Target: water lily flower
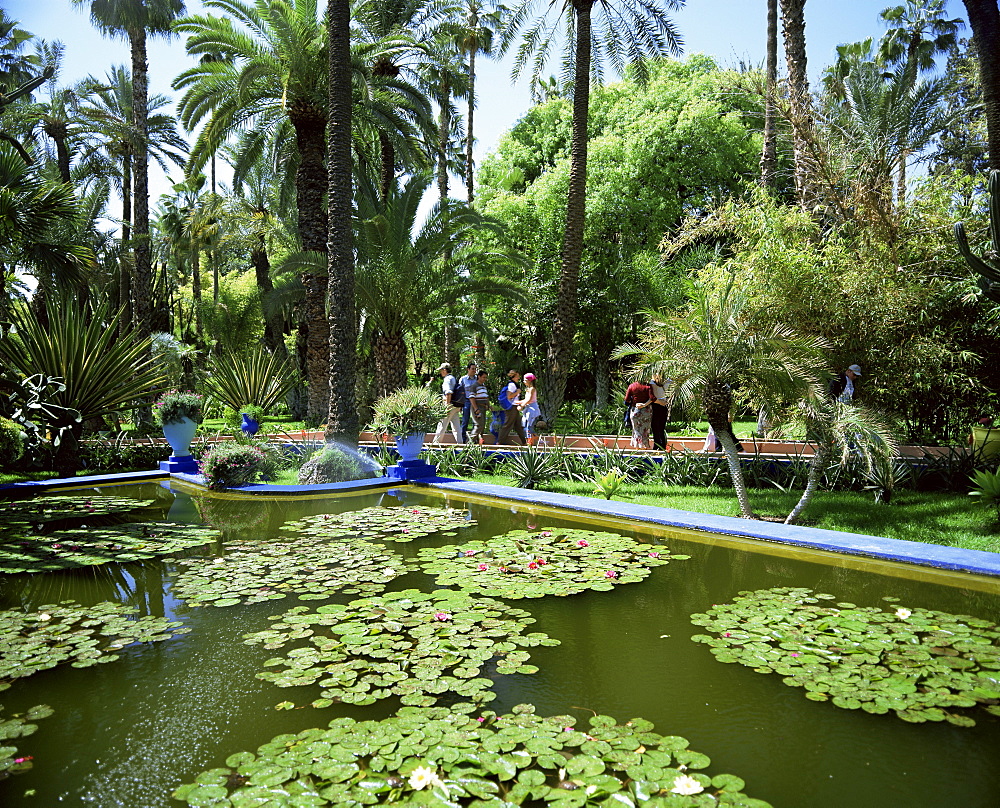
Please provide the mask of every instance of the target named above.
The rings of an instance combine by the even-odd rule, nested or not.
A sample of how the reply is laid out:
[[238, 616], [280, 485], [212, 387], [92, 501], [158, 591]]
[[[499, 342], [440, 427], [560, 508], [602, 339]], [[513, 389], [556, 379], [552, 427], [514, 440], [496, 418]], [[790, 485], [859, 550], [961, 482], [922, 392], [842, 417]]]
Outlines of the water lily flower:
[[411, 773], [409, 780], [409, 785], [415, 790], [421, 790], [429, 786], [440, 785], [444, 785], [437, 775], [435, 770], [429, 767], [419, 766]]
[[417, 514], [421, 513], [419, 509], [412, 509], [410, 513]]
[[14, 759], [14, 763], [18, 764], [33, 760], [33, 756], [25, 756], [23, 757], [19, 757]]
[[546, 560], [541, 558], [537, 558], [535, 563], [536, 563], [540, 566], [547, 564]]
[[499, 566], [499, 571], [503, 573], [508, 573], [509, 569], [508, 568], [504, 566]]
[[704, 791], [704, 787], [694, 778], [688, 775], [680, 775], [674, 779], [673, 786], [670, 792], [681, 795], [694, 795]]
[[724, 635], [724, 637], [731, 637], [731, 633], [729, 632], [725, 632]]
[[533, 570], [538, 568], [538, 564], [535, 562], [529, 562], [527, 566], [528, 568]]
[[801, 655], [799, 653], [795, 652], [791, 653], [790, 656], [794, 658], [797, 658]]
[[912, 612], [905, 608], [901, 607], [896, 609], [895, 616], [898, 618], [905, 620], [911, 616]]
[[484, 563], [479, 563], [477, 569], [480, 571], [484, 571], [488, 569], [488, 565]]
[[540, 533], [541, 537], [550, 537], [553, 535], [552, 532], [548, 531], [544, 531]]
[[42, 621], [46, 621], [51, 620], [51, 615], [47, 613], [41, 613], [39, 616], [39, 620]]
[[447, 622], [452, 620], [452, 616], [448, 613], [442, 612], [437, 612], [434, 616], [437, 621], [443, 622]]
[[608, 578], [616, 578], [618, 577], [618, 573], [613, 570], [609, 570], [605, 572], [605, 577]]
[[476, 551], [472, 550], [468, 550], [463, 553], [467, 557], [475, 556], [476, 555]]
[[660, 554], [657, 552], [650, 552], [649, 551], [648, 556], [652, 558], [659, 558]]
[[477, 720], [480, 724], [481, 723], [485, 722], [485, 717], [480, 716], [482, 717], [478, 717]]
[[585, 547], [589, 546], [589, 542], [588, 542], [584, 540], [578, 540], [577, 545], [581, 547]]

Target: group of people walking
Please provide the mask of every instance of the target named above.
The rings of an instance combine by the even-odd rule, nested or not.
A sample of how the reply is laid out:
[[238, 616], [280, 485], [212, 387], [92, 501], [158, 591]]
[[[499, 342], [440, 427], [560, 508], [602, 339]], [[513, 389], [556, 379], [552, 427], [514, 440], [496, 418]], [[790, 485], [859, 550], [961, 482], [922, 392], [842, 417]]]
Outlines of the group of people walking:
[[[537, 402], [536, 377], [533, 373], [524, 374], [524, 390], [520, 388], [521, 374], [515, 370], [507, 372], [507, 381], [497, 394], [498, 410], [494, 413], [491, 396], [486, 383], [488, 375], [487, 371], [478, 369], [476, 363], [468, 363], [465, 375], [458, 379], [452, 374], [450, 364], [444, 363], [436, 370], [442, 379], [442, 395], [449, 412], [439, 423], [433, 441], [439, 443], [450, 430], [457, 443], [482, 443], [488, 431], [487, 416], [494, 416], [489, 432], [494, 435], [497, 444], [533, 444], [537, 437], [531, 429], [541, 413]], [[498, 419], [499, 423], [493, 432], [493, 425]], [[470, 422], [474, 425], [470, 434], [469, 427]]]

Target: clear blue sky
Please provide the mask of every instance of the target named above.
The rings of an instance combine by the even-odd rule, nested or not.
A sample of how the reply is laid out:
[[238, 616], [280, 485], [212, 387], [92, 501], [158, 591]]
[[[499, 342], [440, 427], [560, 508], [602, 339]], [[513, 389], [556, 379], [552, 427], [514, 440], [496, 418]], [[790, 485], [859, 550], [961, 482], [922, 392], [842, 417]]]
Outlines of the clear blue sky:
[[[766, 32], [765, 0], [688, 0], [685, 7], [673, 15], [685, 43], [685, 54], [701, 52], [714, 56], [724, 67], [740, 60], [763, 64]], [[126, 43], [102, 37], [90, 24], [88, 14], [71, 6], [69, 0], [0, 0], [10, 17], [21, 21], [23, 28], [46, 40], [61, 40], [67, 46], [62, 81], [68, 83], [90, 74], [102, 77], [113, 64], [130, 64]], [[814, 81], [823, 67], [831, 63], [836, 45], [881, 35], [884, 28], [878, 17], [880, 10], [902, 0], [809, 0], [805, 8], [809, 72]], [[494, 148], [501, 134], [512, 126], [530, 105], [527, 76], [512, 87], [510, 80], [510, 63], [481, 60], [476, 125], [477, 159]], [[152, 91], [176, 97], [170, 87], [171, 79], [194, 62], [184, 52], [183, 41], [174, 37], [173, 41], [151, 40], [148, 50]], [[153, 202], [170, 187], [151, 165], [151, 198]], [[948, 0], [949, 16], [965, 19], [965, 9], [960, 0]], [[201, 0], [188, 0], [188, 12], [201, 11]], [[552, 65], [552, 73], [558, 72], [558, 63]]]

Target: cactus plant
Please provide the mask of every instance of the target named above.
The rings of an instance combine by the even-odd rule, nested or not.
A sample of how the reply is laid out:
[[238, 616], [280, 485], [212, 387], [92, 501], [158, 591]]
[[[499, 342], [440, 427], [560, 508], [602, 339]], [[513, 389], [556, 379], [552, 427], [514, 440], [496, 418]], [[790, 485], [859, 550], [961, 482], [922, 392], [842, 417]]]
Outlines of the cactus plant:
[[954, 226], [954, 232], [961, 254], [972, 269], [979, 277], [979, 285], [985, 295], [995, 302], [1000, 303], [1000, 171], [992, 170], [989, 181], [989, 192], [990, 198], [989, 209], [992, 250], [982, 258], [973, 254], [970, 248], [963, 223], [958, 221]]

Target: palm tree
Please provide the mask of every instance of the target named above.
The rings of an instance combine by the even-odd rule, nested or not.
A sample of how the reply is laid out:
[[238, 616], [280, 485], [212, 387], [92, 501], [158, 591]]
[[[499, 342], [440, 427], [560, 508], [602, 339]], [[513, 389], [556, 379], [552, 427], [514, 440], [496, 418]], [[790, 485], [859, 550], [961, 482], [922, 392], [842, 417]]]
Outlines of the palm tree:
[[669, 392], [672, 400], [687, 404], [700, 403], [724, 450], [743, 518], [753, 518], [738, 452], [729, 430], [729, 420], [734, 401], [733, 390], [738, 387], [750, 404], [776, 412], [778, 401], [807, 397], [817, 399], [824, 394], [822, 382], [824, 371], [821, 353], [827, 346], [821, 338], [802, 336], [785, 326], [768, 321], [764, 313], [751, 308], [748, 297], [731, 283], [719, 293], [713, 293], [703, 287], [692, 287], [690, 309], [685, 313], [667, 316], [651, 311], [638, 345], [623, 345], [616, 353], [617, 358], [634, 357], [634, 375], [648, 378], [657, 373], [672, 381]]
[[[0, 283], [4, 283], [8, 268], [16, 267], [35, 276], [45, 296], [50, 297], [57, 289], [84, 283], [84, 271], [92, 266], [95, 260], [92, 250], [82, 245], [72, 232], [73, 224], [83, 216], [81, 206], [69, 185], [49, 183], [40, 177], [36, 166], [28, 166], [17, 151], [6, 143], [0, 143], [0, 256]], [[0, 308], [5, 307], [8, 297], [6, 289], [0, 288]]]
[[989, 147], [989, 168], [1000, 171], [1000, 8], [996, 0], [963, 0], [966, 8], [976, 47], [979, 63]]
[[357, 246], [359, 273], [356, 280], [358, 303], [371, 334], [376, 364], [376, 388], [380, 396], [406, 386], [406, 334], [419, 323], [474, 295], [501, 295], [518, 300], [524, 295], [517, 284], [498, 275], [506, 268], [516, 265], [516, 259], [507, 254], [468, 246], [473, 234], [498, 227], [463, 203], [453, 200], [446, 206], [436, 205], [422, 225], [416, 226], [419, 205], [431, 181], [427, 173], [412, 175], [401, 188], [392, 190], [388, 200], [382, 201], [380, 193], [363, 181], [358, 201], [360, 221]]
[[840, 463], [861, 462], [870, 474], [875, 467], [889, 465], [896, 450], [896, 443], [890, 430], [878, 414], [867, 408], [853, 404], [843, 404], [824, 396], [811, 402], [804, 407], [808, 439], [814, 444], [814, 453], [810, 461], [806, 485], [799, 500], [785, 520], [785, 524], [794, 524], [808, 505], [817, 489], [823, 473], [838, 455]]
[[813, 200], [809, 185], [810, 162], [809, 153], [809, 139], [813, 124], [812, 117], [812, 107], [809, 92], [806, 54], [804, 8], [806, 0], [780, 0], [785, 51], [788, 74], [789, 98], [793, 132], [794, 172], [795, 186], [799, 204], [804, 208], [811, 208]]
[[330, 394], [325, 437], [352, 446], [356, 445], [360, 428], [355, 397], [357, 342], [355, 271], [352, 218], [353, 212], [352, 188], [353, 170], [351, 155], [352, 125], [351, 15], [349, 0], [328, 0], [327, 21], [329, 52], [327, 71], [328, 78], [329, 142], [328, 198], [329, 202], [327, 267], [328, 281], [327, 295], [330, 336], [329, 344]]
[[152, 275], [149, 229], [148, 156], [148, 103], [147, 36], [170, 35], [172, 21], [185, 11], [182, 0], [71, 0], [74, 6], [88, 8], [94, 25], [107, 35], [126, 38], [130, 46], [136, 152], [133, 157], [134, 207], [133, 223], [135, 238], [134, 252], [135, 308], [138, 336], [143, 339], [149, 338], [151, 331]]
[[[556, 309], [547, 351], [546, 372], [542, 378], [540, 403], [550, 424], [562, 405], [571, 360], [576, 323], [579, 272], [582, 258], [585, 219], [589, 97], [591, 73], [599, 80], [602, 76], [604, 57], [620, 75], [629, 67], [637, 80], [644, 80], [647, 74], [645, 58], [680, 53], [681, 39], [666, 11], [680, 8], [685, 0], [665, 0], [656, 4], [626, 0], [577, 0], [548, 5], [534, 17], [535, 0], [519, 0], [511, 12], [501, 40], [501, 53], [510, 47], [519, 31], [526, 29], [515, 59], [514, 76], [519, 75], [534, 54], [533, 75], [537, 78], [544, 68], [561, 20], [565, 23], [566, 50], [563, 65], [573, 88], [573, 110], [569, 186]], [[595, 7], [598, 26], [591, 26]], [[557, 18], [549, 20], [553, 10]]]
[[767, 0], [767, 20], [764, 117], [763, 143], [760, 163], [761, 185], [766, 188], [771, 188], [777, 168], [776, 144], [777, 138], [776, 126], [777, 58], [778, 43], [777, 28], [777, 14], [778, 0]]
[[[81, 160], [97, 165], [99, 173], [110, 178], [122, 201], [121, 240], [124, 245], [130, 243], [132, 223], [133, 178], [132, 167], [138, 144], [132, 108], [133, 92], [130, 74], [124, 65], [113, 66], [103, 81], [90, 76], [85, 80], [86, 92], [77, 111], [82, 125], [91, 135], [81, 149]], [[175, 117], [161, 112], [170, 102], [166, 96], [158, 94], [147, 98], [147, 140], [148, 154], [165, 173], [169, 164], [184, 166], [188, 144], [177, 130]], [[118, 305], [127, 307], [123, 323], [128, 328], [131, 320], [133, 282], [131, 264], [126, 252], [122, 251], [119, 262]]]

